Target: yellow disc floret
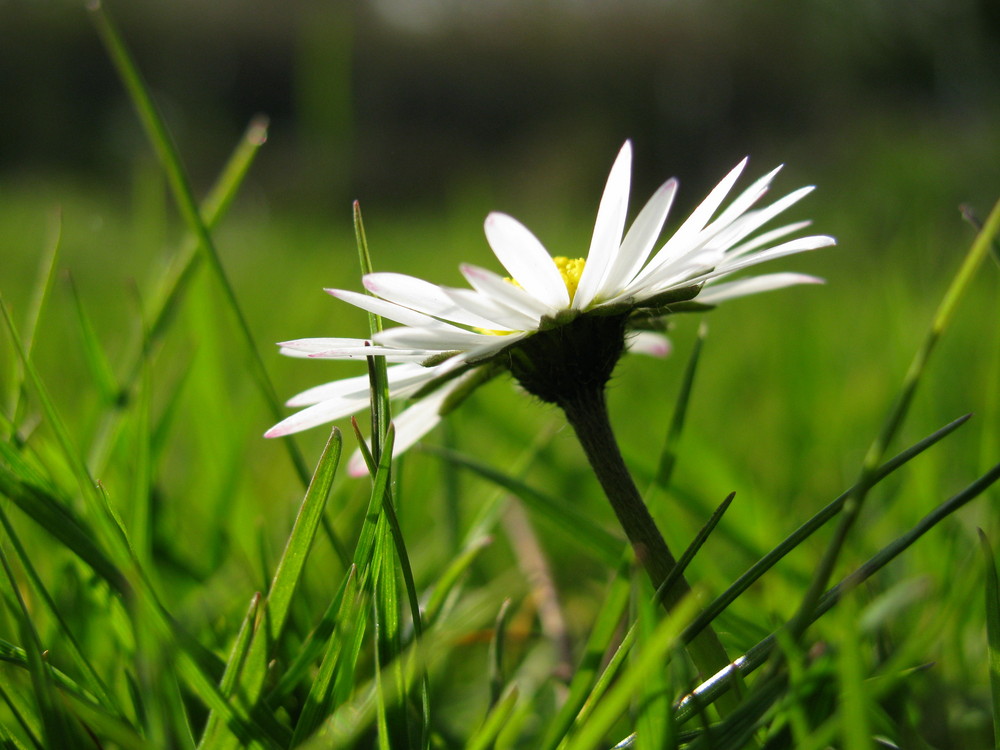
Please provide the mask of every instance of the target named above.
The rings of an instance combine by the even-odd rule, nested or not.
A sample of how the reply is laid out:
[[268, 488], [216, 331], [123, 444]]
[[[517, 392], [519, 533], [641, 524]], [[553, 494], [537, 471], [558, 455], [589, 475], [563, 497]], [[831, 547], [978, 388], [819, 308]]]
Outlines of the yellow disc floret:
[[[566, 286], [571, 303], [575, 295], [586, 261], [583, 257], [572, 259], [562, 256], [556, 256], [553, 260]], [[508, 335], [510, 331], [495, 330], [480, 328], [474, 328], [476, 332], [488, 335]], [[520, 288], [520, 284], [510, 277], [505, 277], [504, 281]]]
[[571, 302], [574, 297], [586, 262], [585, 258], [578, 258], [572, 259], [562, 256], [553, 257], [553, 259], [566, 285]]

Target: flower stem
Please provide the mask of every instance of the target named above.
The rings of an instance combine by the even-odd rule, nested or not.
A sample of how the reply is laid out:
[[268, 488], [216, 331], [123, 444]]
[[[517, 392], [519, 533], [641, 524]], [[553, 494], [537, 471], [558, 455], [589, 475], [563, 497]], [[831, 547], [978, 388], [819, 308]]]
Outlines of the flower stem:
[[[577, 390], [559, 402], [575, 432], [604, 491], [639, 560], [657, 590], [674, 568], [676, 561], [647, 508], [623, 460], [610, 423], [603, 388]], [[689, 653], [697, 668], [707, 677], [728, 666], [730, 661], [716, 633], [709, 625], [688, 645]], [[672, 586], [661, 593], [661, 601], [668, 612], [692, 590], [683, 576], [678, 576]]]

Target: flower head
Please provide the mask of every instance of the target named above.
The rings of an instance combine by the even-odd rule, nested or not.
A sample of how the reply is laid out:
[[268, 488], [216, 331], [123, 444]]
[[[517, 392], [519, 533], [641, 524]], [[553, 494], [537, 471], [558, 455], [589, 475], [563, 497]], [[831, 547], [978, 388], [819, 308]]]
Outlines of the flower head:
[[[336, 338], [301, 339], [280, 344], [282, 354], [311, 358], [360, 359], [374, 355], [386, 356], [391, 398], [415, 400], [396, 420], [396, 453], [403, 451], [435, 426], [440, 419], [480, 383], [500, 372], [509, 370], [526, 389], [543, 400], [560, 404], [578, 388], [603, 388], [624, 349], [665, 355], [668, 343], [656, 329], [665, 316], [683, 309], [707, 309], [724, 300], [802, 283], [817, 283], [822, 280], [798, 273], [776, 273], [732, 280], [734, 273], [769, 260], [834, 244], [833, 237], [816, 235], [788, 239], [808, 225], [805, 221], [759, 232], [770, 221], [813, 190], [804, 187], [764, 207], [755, 208], [780, 168], [757, 180], [719, 211], [748, 161], [740, 162], [654, 253], [677, 188], [675, 178], [659, 187], [625, 233], [632, 155], [631, 143], [625, 143], [612, 167], [598, 212], [587, 258], [553, 258], [535, 236], [515, 218], [492, 212], [485, 220], [486, 239], [509, 277], [466, 263], [459, 268], [471, 288], [450, 288], [398, 273], [370, 273], [362, 279], [368, 294], [336, 289], [325, 290], [341, 300], [401, 324], [366, 339]], [[307, 407], [269, 429], [268, 438], [290, 434], [363, 410], [369, 399], [367, 375], [316, 386], [292, 398], [287, 405]]]

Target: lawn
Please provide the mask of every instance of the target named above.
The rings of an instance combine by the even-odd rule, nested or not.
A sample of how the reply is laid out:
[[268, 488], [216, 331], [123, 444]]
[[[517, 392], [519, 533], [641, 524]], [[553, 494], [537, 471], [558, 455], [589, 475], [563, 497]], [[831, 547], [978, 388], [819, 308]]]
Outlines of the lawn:
[[[364, 363], [282, 358], [273, 343], [306, 336], [367, 336], [367, 315], [321, 292], [324, 287], [362, 290], [350, 203], [321, 214], [272, 201], [250, 162], [260, 142], [245, 151], [250, 175], [221, 181], [234, 198], [201, 246], [149, 146], [115, 179], [86, 183], [63, 174], [18, 175], [0, 182], [4, 267], [0, 288], [10, 318], [0, 338], [1, 491], [0, 732], [5, 747], [608, 747], [638, 732], [625, 746], [658, 747], [991, 747], [996, 711], [989, 666], [1000, 644], [997, 595], [976, 529], [998, 544], [997, 488], [977, 487], [973, 499], [848, 593], [802, 634], [787, 631], [837, 534], [835, 517], [746, 589], [711, 623], [732, 659], [781, 632], [769, 665], [746, 677], [742, 713], [732, 701], [696, 712], [677, 701], [700, 682], [683, 650], [683, 628], [756, 562], [857, 481], [874, 454], [878, 465], [967, 413], [973, 418], [869, 490], [832, 568], [832, 585], [919, 524], [924, 515], [995, 469], [1000, 451], [1000, 250], [958, 211], [963, 202], [984, 223], [992, 208], [997, 145], [981, 130], [950, 131], [890, 117], [862, 121], [828, 147], [806, 138], [752, 156], [751, 176], [787, 160], [774, 194], [815, 182], [819, 189], [791, 212], [839, 244], [769, 265], [823, 277], [827, 282], [724, 303], [715, 311], [670, 315], [672, 352], [666, 359], [626, 356], [609, 384], [609, 411], [627, 464], [672, 550], [684, 551], [728, 494], [736, 496], [684, 574], [698, 594], [668, 614], [660, 609], [565, 418], [502, 376], [482, 388], [415, 447], [372, 478], [348, 478], [345, 463], [358, 444], [349, 420], [275, 441], [262, 433], [291, 410], [276, 404], [313, 384], [365, 373]], [[373, 197], [361, 205], [372, 266], [457, 286], [462, 261], [499, 269], [482, 233], [488, 211], [510, 211], [556, 253], [585, 254], [602, 183], [579, 188], [571, 171], [545, 184], [554, 194], [591, 195], [577, 205], [470, 176], [439, 201], [404, 207]], [[714, 161], [682, 186], [665, 238], [729, 165]], [[908, 408], [894, 412], [913, 360], [945, 317]], [[972, 247], [983, 258], [956, 298], [949, 292]], [[179, 261], [194, 258], [177, 294], [159, 306]], [[667, 452], [677, 459], [669, 478], [660, 471]], [[682, 431], [672, 432], [677, 409], [687, 409]], [[524, 163], [525, 186], [537, 175]]]

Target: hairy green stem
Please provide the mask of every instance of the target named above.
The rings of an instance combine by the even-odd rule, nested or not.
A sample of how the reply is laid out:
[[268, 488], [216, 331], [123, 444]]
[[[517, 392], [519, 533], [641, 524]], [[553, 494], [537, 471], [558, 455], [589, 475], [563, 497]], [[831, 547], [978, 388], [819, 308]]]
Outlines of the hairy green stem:
[[[610, 423], [603, 388], [577, 390], [559, 402], [575, 432], [592, 467], [637, 557], [649, 576], [654, 587], [658, 589], [676, 565], [676, 561], [647, 508], [623, 460]], [[730, 661], [715, 631], [709, 626], [699, 633], [688, 646], [689, 653], [699, 671], [708, 676], [729, 665]], [[692, 591], [682, 574], [675, 577], [673, 584], [660, 593], [660, 600], [668, 612]], [[733, 697], [726, 709], [736, 705]]]

